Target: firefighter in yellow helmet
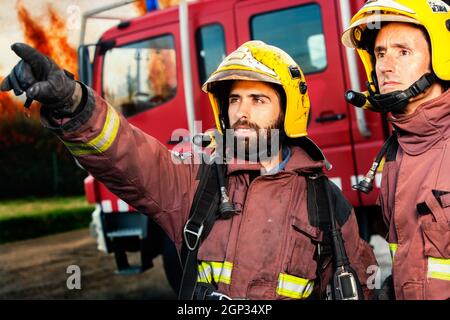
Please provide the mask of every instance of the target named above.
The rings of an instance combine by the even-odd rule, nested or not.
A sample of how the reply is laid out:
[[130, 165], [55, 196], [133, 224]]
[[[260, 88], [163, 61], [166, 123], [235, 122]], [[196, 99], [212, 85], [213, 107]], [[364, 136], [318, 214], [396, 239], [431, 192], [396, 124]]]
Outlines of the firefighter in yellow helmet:
[[[374, 111], [391, 114], [388, 120], [395, 130], [383, 149], [386, 154], [379, 200], [389, 232], [388, 238], [393, 260], [392, 277], [394, 291], [390, 298], [405, 299], [450, 299], [450, 201], [450, 174], [447, 168], [450, 161], [450, 154], [447, 150], [450, 146], [450, 94], [448, 88], [450, 77], [450, 55], [448, 51], [450, 40], [450, 7], [440, 0], [376, 0], [367, 2], [355, 15], [342, 37], [343, 45], [356, 49], [364, 65], [368, 80], [368, 92], [363, 94], [352, 92], [346, 96], [358, 106]], [[368, 179], [362, 182], [357, 188], [368, 192]]]
[[2, 90], [15, 90], [17, 95], [25, 91], [28, 96], [42, 102], [42, 120], [45, 126], [55, 132], [82, 166], [125, 202], [155, 220], [174, 242], [184, 266], [180, 295], [181, 299], [292, 299], [325, 298], [327, 286], [331, 283], [335, 299], [360, 299], [371, 295], [367, 283], [369, 266], [377, 266], [371, 247], [360, 238], [354, 212], [337, 187], [328, 181], [323, 174], [325, 160], [319, 148], [306, 137], [309, 102], [305, 80], [299, 66], [283, 51], [258, 41], [252, 41], [244, 44], [228, 56], [203, 87], [210, 95], [218, 129], [226, 135], [227, 129], [240, 141], [254, 141], [259, 130], [284, 128], [287, 137], [271, 156], [248, 163], [244, 151], [243, 162], [229, 160], [225, 163], [193, 163], [186, 157], [175, 160], [170, 151], [158, 141], [130, 124], [90, 88], [73, 80], [51, 60], [25, 44], [14, 44], [13, 49], [22, 59], [1, 85]]
[[217, 126], [220, 131], [224, 130], [221, 117], [227, 117], [221, 112], [219, 99], [215, 90], [215, 86], [220, 86], [219, 81], [227, 81], [236, 80], [264, 82], [280, 86], [282, 96], [285, 104], [284, 108], [286, 113], [284, 121], [284, 128], [287, 135], [292, 138], [307, 136], [307, 126], [310, 107], [310, 101], [308, 95], [306, 81], [301, 69], [296, 63], [287, 53], [276, 47], [268, 45], [260, 41], [250, 41], [240, 47], [227, 57], [223, 61], [215, 72], [208, 79], [203, 86], [203, 90], [208, 93], [215, 117]]

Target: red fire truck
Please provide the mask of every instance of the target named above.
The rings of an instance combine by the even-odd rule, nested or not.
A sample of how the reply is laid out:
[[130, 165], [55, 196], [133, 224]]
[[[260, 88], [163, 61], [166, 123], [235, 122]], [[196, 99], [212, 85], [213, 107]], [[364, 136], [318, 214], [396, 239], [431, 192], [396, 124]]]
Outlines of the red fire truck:
[[[245, 41], [257, 39], [282, 48], [294, 58], [304, 71], [308, 84], [312, 107], [311, 121], [308, 131], [311, 137], [322, 149], [333, 166], [328, 174], [341, 189], [357, 210], [362, 236], [367, 238], [372, 232], [372, 222], [367, 220], [379, 215], [375, 212], [376, 190], [368, 195], [352, 190], [352, 186], [365, 174], [388, 133], [389, 128], [379, 115], [354, 108], [344, 100], [344, 94], [347, 89], [359, 91], [365, 88], [365, 74], [354, 52], [341, 45], [340, 36], [354, 12], [364, 4], [364, 0], [199, 0], [182, 3], [177, 7], [151, 11], [144, 16], [121, 22], [103, 34], [96, 45], [81, 45], [79, 50], [80, 78], [89, 84], [127, 118], [130, 123], [157, 138], [171, 148], [171, 136], [175, 129], [184, 128], [191, 132], [195, 131], [194, 121], [201, 121], [204, 130], [214, 127], [214, 120], [207, 96], [201, 90], [201, 85], [224, 57]], [[99, 249], [115, 255], [119, 273], [129, 273], [142, 271], [152, 266], [152, 259], [162, 252], [170, 283], [176, 287], [179, 268], [173, 246], [164, 234], [151, 220], [108, 191], [104, 185], [89, 176], [85, 182], [87, 199], [96, 205], [92, 225], [95, 230]], [[141, 265], [132, 268], [128, 262], [127, 253], [135, 251], [141, 254]], [[378, 172], [374, 187], [379, 188], [381, 176]], [[91, 51], [95, 51], [92, 64], [88, 57]]]

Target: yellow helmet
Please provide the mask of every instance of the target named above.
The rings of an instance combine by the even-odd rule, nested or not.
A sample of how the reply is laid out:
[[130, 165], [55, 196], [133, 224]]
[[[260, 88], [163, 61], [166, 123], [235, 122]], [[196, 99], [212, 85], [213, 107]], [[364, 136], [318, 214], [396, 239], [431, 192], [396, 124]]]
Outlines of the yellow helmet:
[[202, 90], [208, 93], [210, 101], [214, 114], [217, 128], [222, 134], [220, 101], [216, 90], [214, 90], [219, 81], [230, 80], [245, 80], [267, 82], [280, 85], [284, 90], [286, 97], [286, 110], [284, 122], [284, 129], [287, 136], [293, 138], [307, 136], [307, 125], [310, 107], [310, 101], [308, 96], [306, 82], [302, 71], [293, 59], [284, 51], [274, 46], [268, 45], [261, 41], [248, 41], [226, 57], [216, 70], [203, 85]]
[[450, 80], [450, 56], [446, 48], [450, 40], [450, 8], [445, 2], [438, 0], [370, 0], [352, 17], [349, 27], [344, 32], [341, 40], [344, 45], [351, 48], [356, 48], [359, 55], [364, 65], [369, 82], [372, 82], [372, 72], [374, 68], [370, 53], [365, 45], [364, 32], [367, 28], [371, 29], [380, 28], [379, 22], [400, 22], [416, 24], [424, 27], [428, 34], [430, 39], [432, 68], [437, 77], [445, 81]]

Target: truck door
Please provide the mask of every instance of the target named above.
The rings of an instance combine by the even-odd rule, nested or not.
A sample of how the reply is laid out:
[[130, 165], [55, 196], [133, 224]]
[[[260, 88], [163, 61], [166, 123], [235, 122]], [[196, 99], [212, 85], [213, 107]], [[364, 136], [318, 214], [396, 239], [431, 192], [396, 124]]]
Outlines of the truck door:
[[357, 193], [351, 190], [350, 177], [355, 175], [355, 167], [350, 130], [350, 115], [344, 96], [346, 88], [342, 65], [341, 46], [340, 42], [335, 2], [327, 0], [284, 0], [267, 2], [267, 1], [254, 0], [238, 2], [235, 8], [236, 22], [239, 43], [254, 39], [261, 40], [269, 44], [277, 46], [289, 53], [300, 66], [305, 74], [311, 101], [312, 110], [308, 131], [310, 136], [323, 150], [327, 159], [332, 163], [333, 169], [327, 174], [344, 192], [353, 205], [358, 206], [359, 202]]

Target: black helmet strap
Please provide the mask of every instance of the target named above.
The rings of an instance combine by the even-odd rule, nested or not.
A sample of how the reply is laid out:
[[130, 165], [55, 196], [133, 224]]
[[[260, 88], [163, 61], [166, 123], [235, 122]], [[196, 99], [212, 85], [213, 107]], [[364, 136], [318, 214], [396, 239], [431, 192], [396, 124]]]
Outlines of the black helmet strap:
[[[396, 113], [401, 113], [405, 108], [408, 104], [410, 99], [417, 96], [427, 90], [431, 85], [437, 81], [437, 77], [433, 72], [424, 74], [420, 79], [415, 82], [407, 89], [402, 91], [400, 90], [385, 94], [380, 94], [373, 91], [369, 83], [367, 84], [369, 95], [367, 98], [372, 105], [378, 110], [383, 113], [389, 112]], [[374, 78], [376, 86], [378, 88], [376, 80]]]

